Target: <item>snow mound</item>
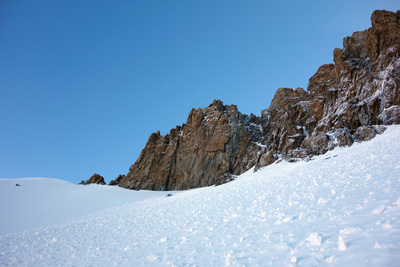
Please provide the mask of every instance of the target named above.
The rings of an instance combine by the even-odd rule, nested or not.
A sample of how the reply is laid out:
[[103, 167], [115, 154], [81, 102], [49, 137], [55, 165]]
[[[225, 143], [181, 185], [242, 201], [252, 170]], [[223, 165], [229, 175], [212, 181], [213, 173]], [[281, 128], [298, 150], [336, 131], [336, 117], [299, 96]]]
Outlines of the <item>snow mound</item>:
[[165, 196], [166, 192], [161, 192], [141, 191], [139, 192], [127, 190], [117, 187], [97, 185], [93, 184], [85, 186], [81, 185], [76, 185], [69, 182], [57, 179], [45, 178], [23, 178], [21, 179], [0, 179], [0, 215], [0, 235], [25, 230], [62, 223], [68, 220], [109, 208], [150, 198], [160, 196]]
[[[249, 171], [230, 183], [215, 187], [204, 188], [175, 193], [170, 197], [165, 197], [166, 192], [154, 192], [160, 195], [116, 207], [105, 209], [61, 224], [15, 233], [10, 233], [0, 236], [0, 266], [58, 266], [62, 265], [85, 266], [106, 266], [115, 265], [138, 266], [185, 266], [189, 265], [210, 266], [243, 266], [397, 266], [400, 260], [400, 126], [390, 126], [385, 132], [368, 142], [356, 143], [351, 147], [335, 149], [308, 162], [302, 161], [294, 163], [283, 162], [266, 167], [255, 173]], [[29, 193], [7, 195], [10, 210], [18, 208], [17, 204]], [[17, 217], [2, 216], [1, 226], [14, 223]], [[21, 181], [21, 187], [4, 189], [1, 183], [2, 193], [11, 190], [24, 190], [27, 181]], [[78, 205], [67, 202], [63, 204], [65, 209], [79, 209]], [[103, 198], [118, 198], [119, 192], [111, 195], [104, 190]], [[77, 190], [97, 191], [102, 187], [82, 187]], [[134, 197], [142, 192], [126, 191]], [[2, 206], [2, 214], [7, 214]]]

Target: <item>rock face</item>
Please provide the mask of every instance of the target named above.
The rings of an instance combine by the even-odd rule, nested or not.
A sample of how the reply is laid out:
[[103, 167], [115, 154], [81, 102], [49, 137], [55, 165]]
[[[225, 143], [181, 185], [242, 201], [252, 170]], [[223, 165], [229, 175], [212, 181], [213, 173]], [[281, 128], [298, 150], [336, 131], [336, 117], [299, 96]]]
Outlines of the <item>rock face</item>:
[[120, 180], [119, 186], [131, 189], [170, 190], [179, 190], [211, 185], [224, 182], [225, 179], [230, 179], [230, 174], [239, 174], [255, 165], [259, 148], [255, 143], [261, 139], [261, 130], [258, 125], [252, 124], [260, 119], [253, 115], [244, 115], [239, 112], [236, 106], [223, 105], [222, 101], [216, 100], [209, 107], [202, 109], [192, 109], [185, 124], [172, 129], [168, 135], [161, 136], [159, 132], [151, 135], [146, 145], [135, 164], [131, 166], [130, 170], [125, 179]]
[[261, 116], [241, 114], [235, 105], [228, 106], [216, 99], [209, 107], [202, 109], [192, 109], [186, 123], [171, 130], [169, 134], [161, 136], [159, 132], [151, 135], [144, 149], [126, 177], [120, 179], [118, 185], [130, 189], [171, 190], [180, 190], [222, 183], [230, 179], [230, 175], [240, 174], [255, 166], [255, 170], [281, 159], [294, 160], [324, 153], [336, 146], [348, 146], [354, 142], [368, 140], [385, 130], [384, 125], [400, 123], [400, 12], [376, 11], [371, 15], [372, 27], [362, 32], [357, 32], [343, 40], [343, 49], [334, 49], [334, 64], [322, 65], [310, 80], [307, 91], [300, 88], [295, 89], [283, 88], [278, 89], [268, 109], [262, 111]]
[[103, 177], [98, 174], [97, 175], [96, 173], [92, 175], [88, 180], [84, 181], [82, 180], [79, 184], [87, 185], [92, 184], [97, 184], [104, 185], [106, 184]]
[[[261, 143], [265, 144], [267, 148], [264, 153], [273, 153], [274, 157], [293, 158], [302, 158], [323, 153], [336, 146], [345, 146], [350, 145], [355, 141], [369, 140], [384, 129], [383, 125], [400, 123], [400, 90], [400, 10], [396, 13], [385, 11], [375, 11], [372, 15], [372, 28], [361, 32], [356, 32], [350, 37], [343, 38], [343, 49], [335, 48], [334, 53], [334, 64], [323, 65], [309, 81], [307, 92], [300, 89], [279, 89], [273, 99], [270, 107], [262, 112], [262, 124], [264, 138]], [[262, 156], [257, 163], [257, 167], [266, 166]]]

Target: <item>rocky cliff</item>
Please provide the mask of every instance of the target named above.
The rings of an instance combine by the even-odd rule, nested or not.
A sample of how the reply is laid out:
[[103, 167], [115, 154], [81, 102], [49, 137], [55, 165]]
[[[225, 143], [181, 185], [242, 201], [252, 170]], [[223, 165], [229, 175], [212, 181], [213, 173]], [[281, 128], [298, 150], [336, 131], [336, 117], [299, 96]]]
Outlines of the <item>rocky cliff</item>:
[[278, 89], [268, 109], [262, 111], [261, 116], [241, 114], [235, 105], [227, 106], [217, 99], [207, 108], [191, 110], [186, 123], [171, 130], [169, 134], [162, 136], [159, 132], [152, 134], [136, 162], [131, 166], [128, 174], [119, 181], [118, 186], [131, 189], [170, 190], [180, 190], [223, 183], [255, 166], [255, 170], [281, 159], [294, 160], [324, 153], [336, 146], [347, 146], [356, 141], [368, 140], [385, 130], [384, 125], [400, 123], [400, 12], [376, 11], [371, 15], [372, 27], [362, 32], [357, 32], [343, 40], [343, 49], [334, 49], [334, 64], [322, 65], [314, 76], [310, 78], [307, 90], [283, 88]]
[[151, 135], [146, 145], [135, 164], [131, 166], [130, 170], [125, 179], [119, 182], [119, 186], [132, 189], [169, 190], [185, 189], [222, 183], [230, 179], [232, 174], [239, 174], [255, 165], [259, 148], [254, 142], [261, 141], [261, 129], [259, 125], [254, 126], [252, 122], [260, 119], [253, 115], [244, 115], [239, 112], [236, 106], [223, 105], [222, 101], [216, 100], [209, 107], [202, 109], [192, 109], [186, 123], [171, 130], [169, 134], [161, 136], [159, 132]]

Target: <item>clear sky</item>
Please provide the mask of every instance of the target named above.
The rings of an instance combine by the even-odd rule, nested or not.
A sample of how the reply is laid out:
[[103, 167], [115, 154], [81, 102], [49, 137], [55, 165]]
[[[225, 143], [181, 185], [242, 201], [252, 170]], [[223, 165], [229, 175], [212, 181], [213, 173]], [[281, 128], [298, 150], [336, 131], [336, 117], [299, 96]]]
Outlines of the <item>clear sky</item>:
[[395, 11], [400, 8], [398, 0], [389, 1], [365, 0], [314, 1], [174, 0], [118, 1], [86, 0], [82, 1], [0, 0], [0, 178], [35, 177], [61, 178], [75, 183], [87, 179], [95, 172], [105, 177], [107, 182], [121, 174], [126, 174], [144, 147], [150, 134], [160, 129], [162, 135], [186, 121], [191, 108], [206, 107], [215, 99], [220, 99], [226, 104], [236, 104], [240, 112], [258, 114], [269, 106], [275, 91], [280, 87], [307, 87], [308, 80], [317, 70], [320, 65], [333, 62], [333, 48], [342, 48], [342, 39], [356, 31], [368, 29], [373, 10], [380, 9]]

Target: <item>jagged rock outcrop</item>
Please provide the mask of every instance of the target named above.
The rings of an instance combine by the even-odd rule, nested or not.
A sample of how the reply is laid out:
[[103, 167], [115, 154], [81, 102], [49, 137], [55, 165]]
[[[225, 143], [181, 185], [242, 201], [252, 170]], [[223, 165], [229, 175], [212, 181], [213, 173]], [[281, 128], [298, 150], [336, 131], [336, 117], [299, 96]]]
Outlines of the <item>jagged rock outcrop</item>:
[[255, 166], [255, 170], [272, 163], [279, 159], [291, 159], [304, 158], [324, 153], [336, 146], [347, 146], [356, 141], [368, 140], [385, 130], [384, 125], [400, 123], [400, 12], [376, 11], [371, 15], [372, 27], [365, 31], [357, 32], [343, 40], [343, 49], [334, 49], [334, 64], [322, 65], [314, 76], [310, 78], [307, 90], [283, 88], [278, 89], [268, 109], [262, 111], [261, 116], [241, 114], [234, 105], [229, 106], [216, 99], [209, 107], [202, 109], [192, 109], [186, 123], [171, 130], [169, 134], [162, 136], [160, 132], [152, 134], [136, 162], [131, 167], [126, 177], [120, 179], [118, 185], [129, 189], [178, 190], [223, 183], [232, 174], [240, 174]]
[[105, 185], [106, 184], [103, 177], [98, 174], [94, 173], [88, 180], [84, 181], [83, 180], [78, 184], [87, 185], [92, 184], [96, 184]]
[[[256, 168], [270, 164], [273, 158], [302, 158], [324, 153], [337, 145], [342, 146], [350, 145], [355, 141], [369, 140], [385, 129], [382, 125], [396, 124], [400, 123], [400, 91], [400, 10], [396, 13], [385, 11], [375, 11], [372, 15], [372, 28], [361, 32], [356, 32], [350, 37], [343, 38], [343, 49], [335, 48], [334, 53], [334, 63], [321, 66], [315, 75], [310, 79], [307, 91], [300, 89], [279, 89], [276, 94], [269, 108], [262, 112], [262, 125], [264, 138], [261, 143], [266, 145], [265, 153], [259, 158]], [[263, 161], [264, 155], [268, 155], [269, 161]]]
[[152, 134], [135, 164], [131, 166], [130, 170], [125, 179], [120, 181], [119, 186], [131, 189], [170, 190], [178, 190], [211, 185], [224, 182], [224, 180], [229, 179], [229, 174], [239, 174], [255, 165], [256, 157], [259, 148], [254, 142], [259, 141], [261, 137], [259, 127], [252, 124], [259, 118], [253, 115], [244, 115], [239, 112], [236, 106], [223, 105], [222, 101], [216, 100], [209, 107], [202, 109], [192, 109], [186, 123], [171, 130], [169, 134], [162, 136], [160, 132]]
[[126, 178], [126, 176], [121, 174], [114, 180], [111, 180], [109, 184], [110, 186], [114, 186], [119, 185], [120, 181]]

